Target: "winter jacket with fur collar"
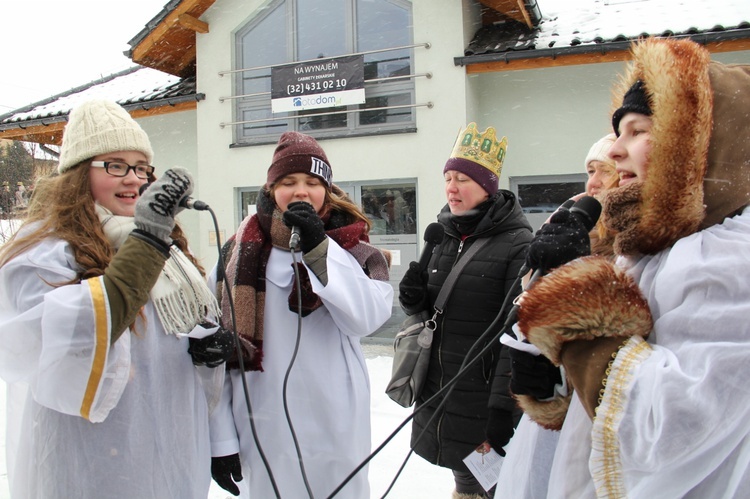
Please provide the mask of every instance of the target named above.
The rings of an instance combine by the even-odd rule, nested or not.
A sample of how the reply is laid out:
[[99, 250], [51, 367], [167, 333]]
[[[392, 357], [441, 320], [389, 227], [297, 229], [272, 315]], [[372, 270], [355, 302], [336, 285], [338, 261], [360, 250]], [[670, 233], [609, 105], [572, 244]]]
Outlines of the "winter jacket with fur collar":
[[[547, 481], [549, 497], [747, 497], [750, 493], [750, 393], [746, 388], [746, 360], [750, 354], [750, 284], [745, 277], [750, 266], [750, 119], [750, 66], [727, 66], [711, 61], [707, 50], [688, 40], [648, 40], [633, 47], [633, 62], [615, 92], [613, 108], [619, 106], [626, 90], [637, 80], [643, 81], [652, 112], [651, 148], [646, 179], [609, 191], [604, 204], [605, 223], [616, 231], [615, 250], [620, 256], [615, 266], [595, 256], [575, 261], [552, 272], [529, 290], [519, 313], [519, 329], [551, 359], [562, 363], [575, 390], [569, 409], [556, 415], [562, 425], [559, 441], [545, 460], [553, 462], [549, 477], [538, 466], [530, 480]], [[524, 490], [524, 485], [512, 480], [529, 471], [518, 447], [534, 438], [534, 430], [524, 420], [509, 447], [501, 478]]]

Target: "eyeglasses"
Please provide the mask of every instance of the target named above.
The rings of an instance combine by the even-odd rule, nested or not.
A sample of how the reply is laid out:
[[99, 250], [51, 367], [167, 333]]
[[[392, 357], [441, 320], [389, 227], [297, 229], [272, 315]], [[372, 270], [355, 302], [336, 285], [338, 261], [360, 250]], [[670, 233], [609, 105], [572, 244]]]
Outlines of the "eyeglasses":
[[132, 166], [122, 162], [91, 161], [91, 167], [103, 167], [108, 174], [117, 177], [123, 177], [127, 176], [130, 170], [133, 170], [137, 178], [144, 179], [148, 179], [151, 174], [155, 171], [155, 167], [148, 165], [136, 165]]

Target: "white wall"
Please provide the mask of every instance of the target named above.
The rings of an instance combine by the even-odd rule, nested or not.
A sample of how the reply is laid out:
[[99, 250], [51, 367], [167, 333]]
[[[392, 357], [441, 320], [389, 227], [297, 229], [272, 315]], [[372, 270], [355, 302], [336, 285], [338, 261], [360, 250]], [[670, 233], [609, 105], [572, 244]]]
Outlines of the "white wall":
[[[417, 133], [320, 140], [333, 168], [334, 182], [386, 179], [418, 178], [419, 233], [433, 220], [444, 203], [442, 169], [461, 126], [465, 124], [465, 90], [466, 80], [463, 69], [453, 65], [453, 57], [461, 55], [464, 43], [462, 4], [453, 0], [414, 0], [413, 5], [414, 43], [430, 42], [431, 49], [414, 48], [416, 73], [432, 72], [433, 77], [415, 79], [416, 103], [433, 102], [434, 108], [417, 108]], [[201, 18], [210, 25], [210, 33], [197, 35], [198, 88], [207, 98], [198, 104], [197, 123], [199, 176], [203, 181], [199, 189], [199, 196], [213, 207], [227, 236], [233, 234], [239, 222], [235, 217], [235, 188], [263, 185], [275, 144], [230, 148], [232, 141], [232, 127], [220, 128], [219, 123], [234, 121], [232, 101], [219, 102], [219, 97], [232, 95], [232, 77], [217, 75], [220, 71], [232, 69], [234, 34], [264, 4], [257, 0], [219, 0]], [[201, 254], [213, 262], [216, 249], [208, 246], [208, 235], [212, 227], [207, 217], [200, 222], [198, 241]]]
[[[431, 49], [414, 48], [415, 73], [431, 72], [434, 77], [415, 79], [416, 103], [433, 102], [433, 109], [417, 108], [417, 133], [321, 140], [333, 168], [335, 182], [418, 178], [418, 234], [433, 220], [444, 203], [442, 169], [459, 130], [468, 122], [476, 121], [481, 129], [492, 126], [509, 138], [508, 156], [501, 177], [501, 187], [508, 188], [508, 178], [515, 176], [581, 173], [583, 160], [591, 144], [610, 130], [608, 119], [611, 86], [625, 63], [587, 65], [466, 76], [465, 68], [454, 66], [454, 57], [460, 56], [479, 24], [477, 5], [469, 0], [413, 0], [414, 43], [430, 42]], [[163, 156], [157, 154], [156, 164], [164, 167], [163, 157], [194, 170], [198, 184], [195, 196], [210, 204], [218, 217], [223, 240], [234, 233], [240, 221], [236, 217], [236, 188], [262, 186], [275, 144], [229, 148], [233, 141], [232, 126], [221, 128], [219, 123], [235, 121], [234, 106], [230, 99], [220, 103], [219, 98], [232, 95], [233, 76], [219, 76], [219, 72], [233, 69], [234, 34], [266, 4], [261, 0], [219, 0], [200, 18], [209, 24], [209, 33], [197, 34], [198, 90], [206, 95], [206, 100], [199, 102], [197, 112], [183, 118], [185, 123], [167, 123], [148, 129], [154, 141], [179, 128], [195, 132], [197, 139], [195, 145], [183, 138]], [[216, 247], [209, 245], [209, 235], [214, 228], [209, 214], [180, 216], [197, 253], [209, 267], [216, 261]], [[715, 55], [722, 62], [750, 62], [750, 52]], [[184, 160], [195, 157], [195, 164], [188, 166]]]
[[[584, 171], [583, 163], [590, 146], [597, 140], [611, 131], [610, 112], [611, 104], [611, 89], [617, 78], [625, 69], [625, 62], [619, 63], [591, 64], [530, 70], [489, 73], [469, 76], [468, 119], [480, 122], [485, 126], [495, 126], [500, 134], [506, 135], [509, 141], [508, 152], [501, 178], [501, 187], [507, 188], [510, 177], [537, 175], [580, 173]], [[750, 63], [750, 51], [714, 54], [711, 58], [724, 63]]]
[[[198, 167], [196, 136], [196, 111], [183, 111], [151, 117], [136, 120], [149, 136], [154, 150], [154, 159], [153, 164], [156, 168], [156, 176], [160, 175], [165, 171], [176, 166], [188, 169], [194, 177], [195, 184], [195, 192], [193, 197], [200, 199], [201, 187], [206, 183], [205, 179], [201, 179]], [[185, 211], [177, 217], [192, 246], [198, 246], [200, 217], [209, 217], [193, 211]], [[214, 260], [204, 262], [211, 266]]]

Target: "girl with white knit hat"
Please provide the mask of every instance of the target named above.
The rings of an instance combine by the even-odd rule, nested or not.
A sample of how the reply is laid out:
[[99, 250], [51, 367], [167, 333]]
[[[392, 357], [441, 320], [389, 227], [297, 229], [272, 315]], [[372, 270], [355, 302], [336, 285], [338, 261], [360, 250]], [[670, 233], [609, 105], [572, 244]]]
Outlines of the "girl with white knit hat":
[[[220, 365], [224, 357], [205, 358], [205, 345], [220, 346], [224, 332], [190, 343], [183, 333], [210, 333], [197, 324], [218, 308], [201, 275], [201, 269], [187, 250], [187, 241], [173, 217], [181, 210], [177, 202], [192, 192], [192, 178], [186, 170], [176, 167], [155, 179], [149, 137], [122, 107], [112, 102], [94, 99], [72, 110], [64, 135], [57, 175], [39, 180], [21, 228], [0, 251], [0, 375], [8, 384], [8, 410], [7, 461], [11, 495], [15, 498], [206, 498], [210, 484], [208, 422], [209, 405], [195, 364]], [[222, 377], [223, 369], [203, 369], [208, 376]], [[138, 189], [148, 182], [154, 182], [141, 196]]]

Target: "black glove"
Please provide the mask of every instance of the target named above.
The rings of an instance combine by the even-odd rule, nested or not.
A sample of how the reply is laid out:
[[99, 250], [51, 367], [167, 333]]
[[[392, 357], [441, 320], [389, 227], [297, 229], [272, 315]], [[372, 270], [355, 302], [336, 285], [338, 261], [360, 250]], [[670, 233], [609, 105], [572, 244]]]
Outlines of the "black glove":
[[231, 356], [234, 350], [234, 337], [232, 332], [221, 327], [214, 333], [201, 339], [193, 338], [189, 338], [189, 345], [188, 352], [191, 356], [194, 365], [199, 366], [205, 365], [210, 368], [216, 367], [227, 361]]
[[193, 190], [192, 183], [192, 178], [189, 172], [183, 168], [174, 168], [167, 171], [145, 190], [138, 200], [135, 207], [134, 222], [137, 228], [142, 231], [154, 236], [169, 246], [172, 242], [170, 236], [175, 224], [175, 216], [185, 208], [178, 205], [183, 198], [191, 194]]
[[427, 272], [421, 269], [418, 262], [413, 261], [409, 263], [409, 267], [399, 284], [399, 298], [402, 303], [408, 306], [414, 306], [420, 303], [426, 297], [427, 289]]
[[238, 487], [235, 483], [243, 480], [239, 454], [227, 455], [229, 456], [212, 457], [211, 464], [211, 474], [214, 481], [221, 487], [235, 496], [238, 496], [240, 492]]
[[290, 228], [297, 226], [300, 232], [300, 248], [304, 254], [309, 252], [325, 240], [326, 236], [323, 222], [311, 204], [304, 202], [299, 201], [288, 204], [287, 211], [283, 212], [283, 222]]
[[541, 269], [544, 273], [580, 257], [590, 255], [590, 241], [588, 232], [582, 222], [568, 210], [559, 210], [552, 215], [549, 222], [543, 225], [536, 233], [529, 246], [526, 259], [526, 265], [533, 270]]
[[509, 352], [511, 363], [511, 375], [510, 388], [512, 393], [518, 395], [529, 395], [538, 399], [546, 399], [553, 396], [555, 385], [562, 383], [560, 368], [555, 366], [543, 355], [536, 355], [509, 347]]
[[512, 412], [500, 409], [490, 408], [489, 412], [489, 416], [485, 432], [487, 440], [495, 451], [502, 456], [506, 455], [504, 448], [508, 443], [514, 434], [515, 426], [514, 420]]

